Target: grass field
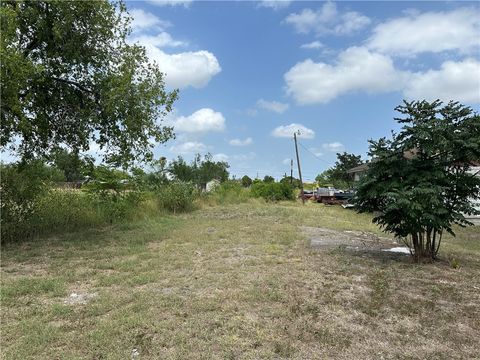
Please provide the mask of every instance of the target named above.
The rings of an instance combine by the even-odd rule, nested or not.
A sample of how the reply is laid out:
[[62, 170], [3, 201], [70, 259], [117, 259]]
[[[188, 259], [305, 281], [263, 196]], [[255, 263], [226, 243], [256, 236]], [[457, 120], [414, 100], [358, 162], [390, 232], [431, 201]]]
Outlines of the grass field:
[[446, 237], [442, 245], [441, 260], [434, 264], [413, 265], [407, 256], [391, 256], [352, 251], [343, 247], [311, 248], [307, 237], [299, 230], [299, 226], [381, 233], [370, 221], [370, 217], [337, 207], [309, 204], [304, 206], [292, 203], [267, 204], [251, 201], [245, 204], [210, 207], [188, 214], [147, 219], [133, 223], [39, 239], [31, 242], [3, 246], [1, 256], [1, 350], [3, 359], [393, 359], [480, 359], [480, 228], [459, 229], [457, 238]]

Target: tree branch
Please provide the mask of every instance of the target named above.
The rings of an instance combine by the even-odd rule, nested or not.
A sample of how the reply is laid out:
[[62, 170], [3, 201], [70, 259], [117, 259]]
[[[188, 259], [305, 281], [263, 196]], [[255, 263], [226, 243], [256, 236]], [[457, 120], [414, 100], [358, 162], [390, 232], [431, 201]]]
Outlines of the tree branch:
[[65, 83], [76, 86], [79, 89], [86, 92], [96, 95], [96, 92], [93, 91], [84, 86], [77, 82], [71, 80], [59, 78], [57, 77], [51, 77], [53, 80]]

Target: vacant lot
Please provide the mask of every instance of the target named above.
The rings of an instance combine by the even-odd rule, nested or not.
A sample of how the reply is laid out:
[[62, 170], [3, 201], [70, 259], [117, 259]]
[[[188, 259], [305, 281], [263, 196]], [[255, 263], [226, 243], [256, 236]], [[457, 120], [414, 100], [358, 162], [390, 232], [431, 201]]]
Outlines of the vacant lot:
[[[457, 238], [445, 237], [441, 252], [442, 260], [434, 264], [413, 265], [407, 255], [384, 252], [380, 248], [395, 245], [371, 223], [369, 217], [336, 207], [309, 204], [304, 207], [294, 203], [267, 204], [252, 202], [240, 205], [207, 208], [190, 214], [166, 217], [108, 228], [41, 239], [28, 243], [4, 246], [1, 256], [2, 335], [1, 339], [2, 359], [285, 359], [480, 359], [480, 232], [478, 227], [459, 230]], [[328, 241], [329, 229], [338, 241]], [[350, 235], [358, 239], [349, 244]]]

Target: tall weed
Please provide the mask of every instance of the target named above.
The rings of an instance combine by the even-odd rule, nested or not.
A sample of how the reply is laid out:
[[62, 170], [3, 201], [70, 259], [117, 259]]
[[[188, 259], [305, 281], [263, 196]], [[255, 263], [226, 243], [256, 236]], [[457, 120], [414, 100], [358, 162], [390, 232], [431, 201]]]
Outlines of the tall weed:
[[171, 182], [173, 183], [166, 184], [160, 187], [156, 193], [158, 203], [160, 208], [173, 213], [193, 211], [194, 207], [194, 201], [199, 194], [197, 189], [193, 184], [185, 182]]

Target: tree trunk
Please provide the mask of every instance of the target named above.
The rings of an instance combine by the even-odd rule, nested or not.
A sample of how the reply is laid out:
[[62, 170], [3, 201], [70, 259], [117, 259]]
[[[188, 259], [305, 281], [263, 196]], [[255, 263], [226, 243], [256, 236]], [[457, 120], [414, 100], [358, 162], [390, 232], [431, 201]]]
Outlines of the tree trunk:
[[[413, 250], [414, 250], [413, 255], [414, 261], [417, 262], [426, 261], [424, 260], [432, 261], [436, 259], [436, 255], [438, 251], [439, 244], [436, 246], [435, 234], [437, 232], [430, 228], [429, 229], [411, 234]], [[433, 237], [431, 236], [433, 232]]]

